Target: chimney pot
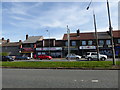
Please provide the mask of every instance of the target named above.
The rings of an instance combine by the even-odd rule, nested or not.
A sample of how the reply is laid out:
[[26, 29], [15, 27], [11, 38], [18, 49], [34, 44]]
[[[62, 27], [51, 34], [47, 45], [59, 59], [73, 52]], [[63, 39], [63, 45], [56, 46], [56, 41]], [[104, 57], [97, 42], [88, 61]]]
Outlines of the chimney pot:
[[19, 40], [19, 42], [22, 42], [22, 40]]
[[77, 36], [79, 36], [80, 30], [78, 28], [77, 32]]
[[7, 43], [11, 42], [10, 41], [10, 39], [7, 39]]
[[2, 42], [4, 39], [5, 38], [2, 38]]
[[26, 41], [28, 38], [28, 34], [26, 34]]

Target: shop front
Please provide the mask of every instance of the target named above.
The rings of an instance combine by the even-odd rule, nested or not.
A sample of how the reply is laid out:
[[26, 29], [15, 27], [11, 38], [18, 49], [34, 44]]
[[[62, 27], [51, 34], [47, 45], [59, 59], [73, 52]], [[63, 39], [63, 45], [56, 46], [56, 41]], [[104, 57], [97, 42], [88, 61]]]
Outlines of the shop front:
[[99, 47], [99, 51], [100, 53], [108, 56], [108, 57], [112, 57], [112, 46], [110, 45], [105, 45], [107, 46], [103, 46]]
[[34, 49], [32, 48], [22, 48], [20, 53], [21, 53], [22, 56], [27, 56], [33, 58]]
[[36, 54], [37, 56], [43, 54], [49, 55], [53, 57], [54, 58], [61, 58], [62, 56], [62, 47], [49, 47], [51, 48], [47, 47], [42, 47], [44, 48], [36, 48]]
[[[70, 53], [76, 54], [79, 55], [79, 52], [78, 47], [74, 46], [70, 46]], [[68, 53], [68, 47], [64, 47], [63, 50], [64, 57], [66, 57]]]
[[81, 56], [87, 55], [85, 54], [88, 52], [95, 52], [96, 50], [96, 46], [79, 46], [79, 51]]
[[120, 46], [115, 46], [115, 53], [116, 57], [120, 57]]

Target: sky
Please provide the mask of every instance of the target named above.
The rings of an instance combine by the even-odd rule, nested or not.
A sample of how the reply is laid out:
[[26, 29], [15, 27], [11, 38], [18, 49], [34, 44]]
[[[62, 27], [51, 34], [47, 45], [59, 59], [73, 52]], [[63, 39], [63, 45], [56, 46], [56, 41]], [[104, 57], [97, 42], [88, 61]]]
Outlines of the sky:
[[[56, 38], [57, 40], [62, 39], [64, 34], [67, 33], [67, 26], [68, 24], [71, 33], [76, 33], [76, 30], [80, 29], [80, 32], [94, 32], [93, 17], [93, 9], [96, 16], [97, 31], [107, 31], [109, 30], [108, 19], [107, 7], [106, 2], [95, 2], [93, 1], [88, 11], [86, 9], [90, 1], [88, 2], [1, 2], [0, 5], [1, 9], [0, 10], [0, 14], [3, 16], [0, 19], [2, 21], [0, 25], [2, 25], [0, 29], [1, 29], [0, 38], [4, 37], [6, 39], [10, 39], [10, 41], [15, 42], [19, 41], [20, 40], [24, 41], [25, 39], [25, 35], [27, 34], [30, 36], [42, 36], [45, 38], [49, 38], [49, 34], [50, 34], [50, 38]], [[118, 30], [118, 2], [110, 2], [110, 12], [111, 16], [112, 26], [114, 30]], [[48, 33], [47, 31], [48, 29]]]

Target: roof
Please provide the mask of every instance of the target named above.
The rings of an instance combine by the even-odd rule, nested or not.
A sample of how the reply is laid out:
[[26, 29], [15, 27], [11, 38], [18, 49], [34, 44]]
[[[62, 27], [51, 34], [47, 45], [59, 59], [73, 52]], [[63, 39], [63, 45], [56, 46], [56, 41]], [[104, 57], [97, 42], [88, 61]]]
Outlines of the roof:
[[35, 42], [39, 41], [43, 40], [43, 37], [41, 36], [30, 36], [28, 39], [23, 42], [24, 43], [37, 43]]
[[[95, 39], [95, 33], [93, 32], [89, 32], [91, 33], [79, 33], [79, 36], [77, 36], [77, 33], [70, 33], [70, 40], [82, 40]], [[110, 39], [110, 37], [107, 32], [98, 32], [98, 39]], [[115, 30], [117, 31], [113, 31], [113, 34], [114, 38], [118, 38], [119, 37], [120, 39], [120, 30]], [[63, 39], [64, 40], [69, 40], [67, 38], [67, 34], [64, 34]]]
[[4, 40], [0, 39], [0, 44], [8, 42], [6, 41], [8, 40]]
[[[70, 33], [70, 40], [83, 40], [87, 39], [85, 40], [90, 39], [94, 39], [94, 34], [92, 33], [79, 33], [79, 35], [78, 37], [76, 33]], [[67, 40], [67, 34], [64, 34], [63, 39], [63, 40]]]
[[7, 43], [2, 43], [2, 46], [17, 46], [21, 45], [21, 42], [11, 42]]
[[120, 38], [120, 30], [115, 30], [117, 31], [113, 31], [113, 34], [114, 38]]

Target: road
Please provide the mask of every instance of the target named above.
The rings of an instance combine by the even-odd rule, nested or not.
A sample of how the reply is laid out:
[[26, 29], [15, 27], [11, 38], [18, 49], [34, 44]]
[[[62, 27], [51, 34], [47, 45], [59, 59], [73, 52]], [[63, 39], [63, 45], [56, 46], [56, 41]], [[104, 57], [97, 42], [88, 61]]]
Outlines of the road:
[[116, 70], [61, 70], [43, 69], [3, 69], [2, 72], [2, 87], [5, 88], [118, 88], [118, 71]]

